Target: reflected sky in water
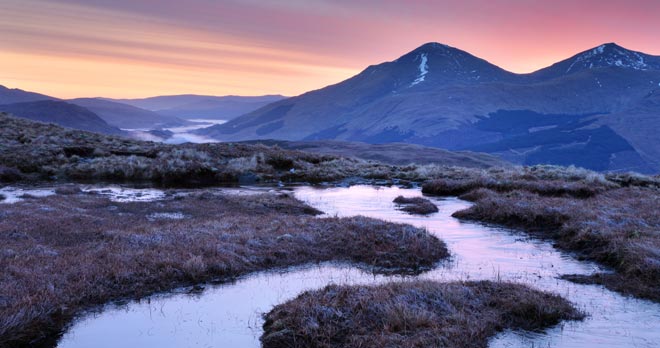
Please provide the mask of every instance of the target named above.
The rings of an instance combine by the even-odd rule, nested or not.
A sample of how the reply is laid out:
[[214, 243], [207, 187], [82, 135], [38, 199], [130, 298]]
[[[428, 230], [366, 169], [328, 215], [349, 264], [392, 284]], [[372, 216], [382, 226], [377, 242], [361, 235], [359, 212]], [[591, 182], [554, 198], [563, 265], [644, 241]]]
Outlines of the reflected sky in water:
[[[519, 232], [459, 221], [449, 216], [455, 211], [469, 207], [470, 203], [451, 198], [431, 198], [439, 207], [440, 212], [424, 217], [411, 215], [398, 211], [392, 200], [398, 195], [421, 196], [419, 189], [409, 189], [363, 186], [354, 186], [349, 188], [324, 188], [299, 187], [294, 189], [296, 197], [325, 212], [330, 216], [347, 216], [362, 215], [424, 227], [447, 243], [452, 255], [451, 259], [419, 277], [441, 281], [486, 279], [521, 282], [536, 288], [557, 293], [567, 298], [590, 315], [585, 321], [564, 323], [543, 333], [505, 332], [491, 340], [490, 347], [657, 347], [660, 343], [660, 305], [645, 301], [626, 298], [598, 286], [573, 284], [556, 278], [565, 273], [588, 274], [601, 270], [596, 264], [577, 261], [568, 254], [556, 251], [550, 243], [532, 239]], [[317, 289], [329, 284], [374, 284], [386, 281], [404, 281], [408, 278], [376, 276], [345, 265], [323, 264], [291, 269], [284, 272], [267, 272], [250, 275], [230, 284], [210, 286], [200, 293], [191, 294], [181, 290], [177, 293], [157, 296], [119, 306], [112, 304], [99, 313], [90, 314], [75, 323], [62, 339], [58, 347], [66, 348], [101, 347], [259, 347], [262, 321], [261, 314], [306, 290]]]

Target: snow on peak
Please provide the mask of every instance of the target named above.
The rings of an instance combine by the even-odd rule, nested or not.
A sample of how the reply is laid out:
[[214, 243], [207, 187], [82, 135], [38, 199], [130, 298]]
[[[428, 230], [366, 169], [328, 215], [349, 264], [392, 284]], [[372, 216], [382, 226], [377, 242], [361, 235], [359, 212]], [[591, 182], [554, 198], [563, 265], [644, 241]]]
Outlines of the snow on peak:
[[428, 57], [426, 53], [422, 53], [419, 57], [420, 58], [419, 73], [418, 77], [411, 83], [410, 87], [411, 87], [420, 83], [424, 81], [425, 77], [428, 73], [429, 72], [428, 67]]
[[604, 53], [604, 50], [606, 46], [607, 45], [603, 44], [592, 50], [592, 54], [595, 55]]
[[565, 73], [571, 72], [575, 68], [583, 67], [584, 68], [591, 69], [595, 67], [600, 67], [613, 66], [637, 70], [646, 70], [649, 68], [643, 56], [636, 52], [627, 50], [615, 44], [604, 44], [577, 56], [573, 61]]

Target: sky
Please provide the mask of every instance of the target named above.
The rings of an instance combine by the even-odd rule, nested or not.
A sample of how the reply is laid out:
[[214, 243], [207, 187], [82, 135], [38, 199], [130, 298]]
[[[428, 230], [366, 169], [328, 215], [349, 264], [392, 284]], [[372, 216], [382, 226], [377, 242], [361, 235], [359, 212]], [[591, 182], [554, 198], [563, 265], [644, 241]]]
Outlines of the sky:
[[131, 98], [173, 94], [246, 95], [279, 94], [291, 96], [339, 82], [358, 73], [369, 65], [393, 60], [427, 42], [439, 42], [462, 49], [510, 71], [520, 73], [531, 72], [603, 43], [613, 42], [630, 49], [660, 56], [660, 0], [461, 0], [457, 1], [327, 0], [0, 0], [0, 84], [64, 98], [101, 96], [119, 98]]

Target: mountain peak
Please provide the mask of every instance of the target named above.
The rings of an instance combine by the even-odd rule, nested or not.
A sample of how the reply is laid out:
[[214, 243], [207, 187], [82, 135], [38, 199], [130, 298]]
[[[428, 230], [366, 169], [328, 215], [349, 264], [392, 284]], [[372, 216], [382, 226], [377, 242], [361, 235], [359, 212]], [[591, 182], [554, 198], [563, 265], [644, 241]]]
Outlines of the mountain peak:
[[473, 84], [492, 81], [502, 81], [512, 79], [514, 74], [506, 72], [498, 67], [465, 51], [437, 42], [428, 42], [407, 53], [394, 61], [383, 64], [388, 65], [394, 63], [388, 69], [396, 81], [405, 81], [401, 85], [393, 86], [390, 91], [399, 91], [416, 86], [416, 90], [432, 88], [450, 83]]
[[626, 49], [612, 42], [613, 43], [606, 43], [592, 49], [583, 52], [569, 59], [571, 63], [565, 73], [585, 69], [590, 69], [604, 67], [617, 67], [638, 70], [647, 70], [651, 68], [647, 61], [648, 56], [644, 54]]
[[437, 50], [439, 49], [444, 50], [451, 47], [447, 45], [441, 43], [435, 42], [429, 42], [420, 46], [416, 49], [413, 51], [426, 51]]
[[417, 55], [421, 54], [434, 55], [461, 54], [467, 54], [467, 53], [457, 48], [444, 44], [436, 42], [428, 42], [418, 47], [405, 55]]

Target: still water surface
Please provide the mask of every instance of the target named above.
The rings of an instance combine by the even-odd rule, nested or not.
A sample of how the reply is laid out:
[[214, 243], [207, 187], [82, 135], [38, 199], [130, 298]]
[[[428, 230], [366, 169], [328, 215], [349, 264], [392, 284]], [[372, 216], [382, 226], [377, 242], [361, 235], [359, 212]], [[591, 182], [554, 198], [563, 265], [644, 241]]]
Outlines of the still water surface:
[[[601, 270], [596, 264], [576, 260], [570, 255], [555, 250], [550, 243], [529, 238], [515, 231], [459, 221], [451, 217], [452, 212], [468, 207], [469, 203], [456, 199], [433, 199], [441, 211], [427, 217], [412, 216], [398, 211], [392, 201], [398, 195], [421, 196], [419, 189], [412, 189], [355, 186], [348, 188], [325, 188], [298, 187], [294, 189], [295, 196], [332, 216], [347, 216], [362, 215], [424, 227], [448, 244], [452, 259], [417, 277], [441, 281], [486, 279], [520, 282], [536, 288], [554, 292], [566, 297], [590, 315], [585, 321], [567, 322], [541, 333], [517, 332], [504, 332], [491, 340], [490, 347], [660, 347], [660, 305], [651, 302], [626, 298], [598, 286], [573, 284], [556, 278], [565, 273], [588, 274]], [[259, 347], [262, 321], [261, 314], [306, 290], [321, 288], [328, 284], [375, 284], [386, 281], [406, 281], [400, 277], [376, 276], [345, 265], [323, 264], [290, 269], [286, 271], [257, 273], [228, 284], [209, 286], [202, 292], [191, 294], [183, 290], [121, 305], [109, 305], [100, 312], [80, 318], [63, 337], [58, 346], [62, 348], [113, 347], [237, 347]]]

